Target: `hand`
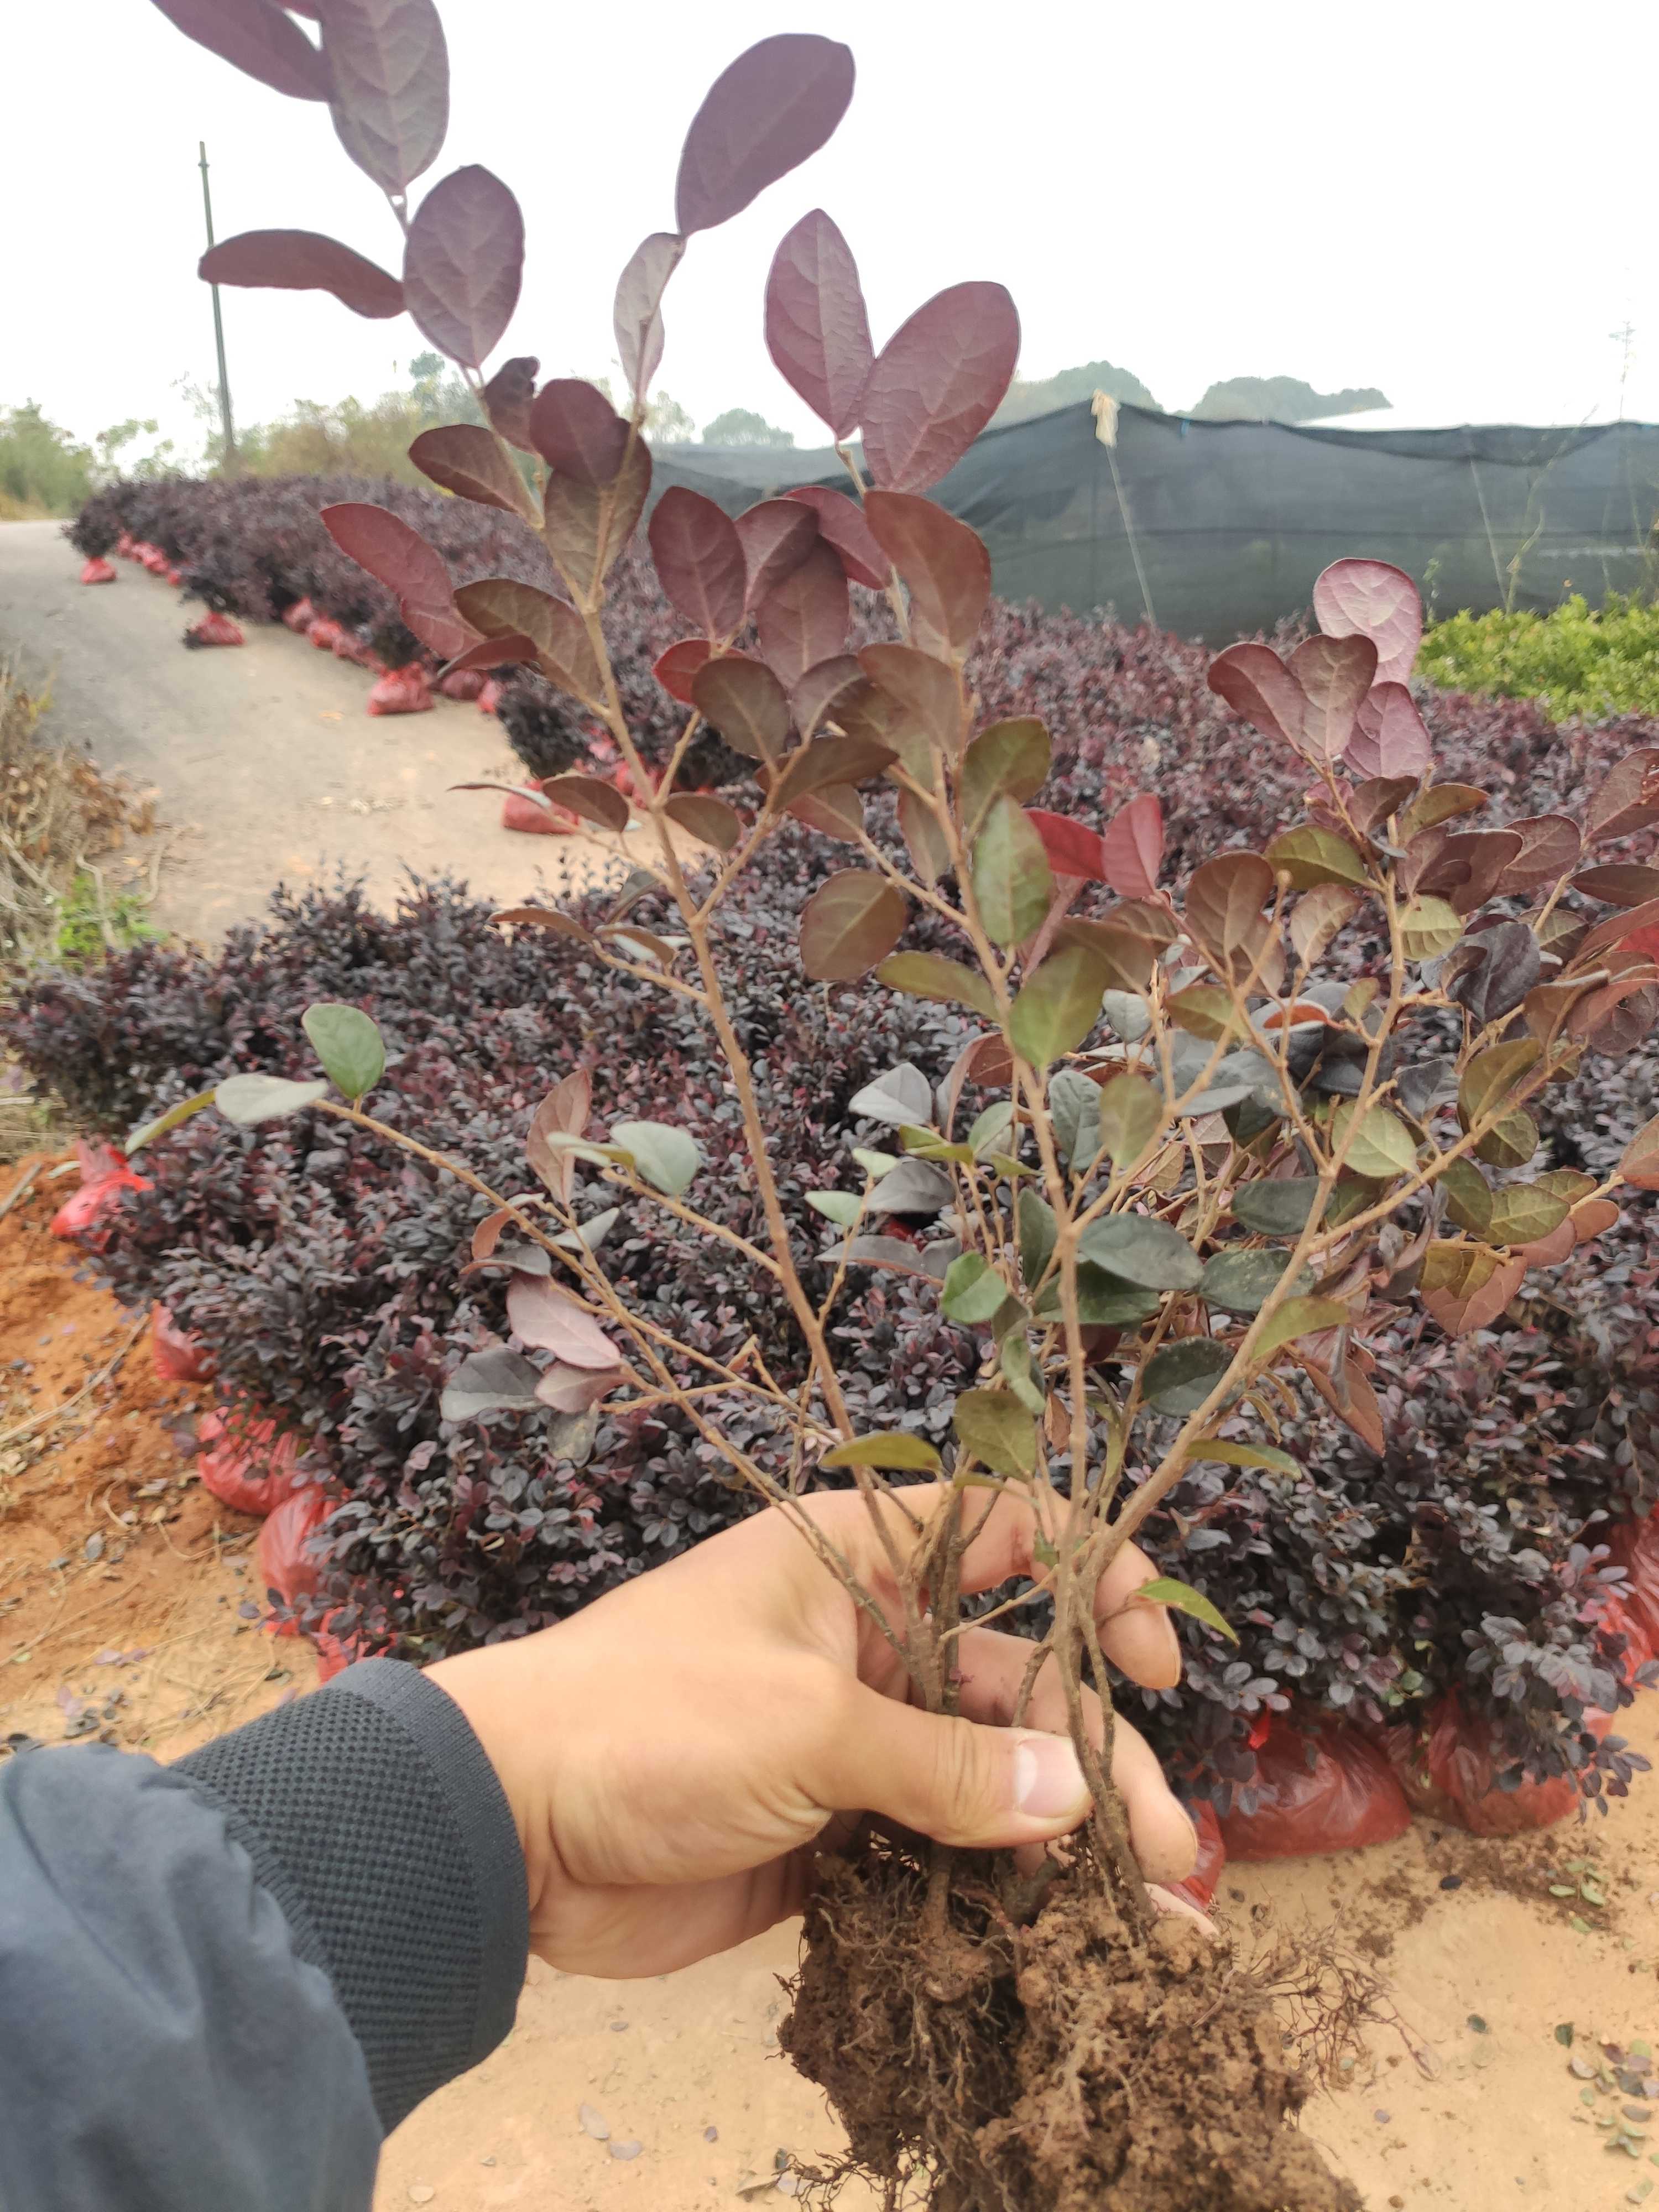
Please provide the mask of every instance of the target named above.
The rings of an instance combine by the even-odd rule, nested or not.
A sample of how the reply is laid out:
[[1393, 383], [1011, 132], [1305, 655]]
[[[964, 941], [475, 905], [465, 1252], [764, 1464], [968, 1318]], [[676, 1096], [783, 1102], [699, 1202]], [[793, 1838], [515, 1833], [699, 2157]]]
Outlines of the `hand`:
[[[969, 1628], [957, 1642], [961, 1718], [932, 1715], [912, 1704], [909, 1677], [890, 1644], [779, 1510], [765, 1511], [614, 1591], [553, 1629], [435, 1663], [427, 1671], [465, 1713], [502, 1784], [526, 1852], [532, 1949], [560, 1970], [612, 1978], [664, 1973], [738, 1943], [801, 1910], [813, 1844], [836, 1815], [866, 1812], [951, 1844], [977, 1847], [1040, 1845], [1081, 1825], [1090, 1796], [1066, 1730], [1063, 1691], [1052, 1662], [1039, 1676], [1024, 1727], [1008, 1727], [1032, 1646], [990, 1629]], [[1195, 1863], [1195, 1832], [1139, 1734], [1116, 1718], [1112, 1772], [1127, 1805], [1135, 1854], [1149, 1881], [1179, 1881]], [[1100, 1582], [1096, 1607], [1104, 1650], [1136, 1682], [1165, 1687], [1180, 1679], [1180, 1650], [1164, 1607], [1128, 1601], [1155, 1572], [1144, 1553], [1127, 1545]], [[902, 1619], [899, 1595], [863, 1498], [849, 1492], [802, 1501], [891, 1620]], [[1032, 1572], [1033, 1510], [1007, 1493], [993, 1500], [962, 1563], [969, 1595]], [[902, 1493], [911, 1512], [939, 1511], [950, 1493], [923, 1486]]]

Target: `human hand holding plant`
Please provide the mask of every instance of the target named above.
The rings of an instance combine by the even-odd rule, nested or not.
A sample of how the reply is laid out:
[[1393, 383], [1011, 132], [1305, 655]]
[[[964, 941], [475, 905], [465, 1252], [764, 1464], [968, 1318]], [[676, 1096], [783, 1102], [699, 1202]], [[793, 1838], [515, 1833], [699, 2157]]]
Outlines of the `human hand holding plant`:
[[[779, 1513], [763, 1514], [611, 1593], [560, 1626], [437, 1662], [427, 1671], [465, 1712], [507, 1790], [526, 1853], [532, 1949], [562, 1971], [619, 1978], [665, 1972], [745, 1940], [803, 1908], [814, 1847], [830, 1826], [845, 1841], [861, 1811], [960, 1848], [1036, 1846], [1074, 1830], [1087, 1815], [1088, 1790], [1067, 1737], [1065, 1695], [1052, 1664], [1040, 1675], [1020, 1729], [1008, 1729], [1032, 1650], [1026, 1640], [985, 1629], [963, 1638], [958, 1717], [921, 1711], [892, 1651]], [[1195, 1832], [1138, 1733], [1119, 1723], [1113, 1761], [1139, 1863], [1152, 1881], [1180, 1881], [1194, 1863]], [[1179, 1653], [1164, 1611], [1132, 1595], [1154, 1570], [1133, 1547], [1121, 1553], [1097, 1595], [1103, 1643], [1131, 1679], [1152, 1687], [1178, 1680]], [[963, 1568], [965, 1589], [985, 1589], [1031, 1571], [1036, 1521], [1029, 1505], [1012, 1498], [980, 1502]], [[900, 1603], [861, 1498], [849, 1492], [813, 1498], [806, 1510], [892, 1619]], [[908, 1491], [902, 1510], [923, 1526], [950, 1508], [951, 1491], [941, 1485]]]

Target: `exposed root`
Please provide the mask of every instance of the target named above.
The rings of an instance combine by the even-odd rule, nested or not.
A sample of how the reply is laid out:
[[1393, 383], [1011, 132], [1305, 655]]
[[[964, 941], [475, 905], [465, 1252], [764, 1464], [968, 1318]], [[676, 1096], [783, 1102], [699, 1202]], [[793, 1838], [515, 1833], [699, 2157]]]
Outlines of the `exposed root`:
[[1248, 1969], [1188, 1921], [1165, 1920], [1145, 1935], [1124, 1923], [1087, 1849], [1048, 1889], [1029, 1927], [1005, 1911], [995, 1859], [963, 1854], [953, 1870], [944, 1940], [923, 1927], [927, 1875], [914, 1855], [876, 1835], [848, 1858], [830, 1858], [808, 1914], [803, 1962], [782, 2041], [799, 2069], [824, 2088], [850, 2139], [848, 2161], [805, 2178], [819, 2198], [854, 2172], [875, 2184], [889, 2212], [925, 2205], [930, 2212], [1358, 2212], [1358, 2200], [1291, 2123], [1306, 2093], [1272, 2002], [1289, 1996], [1298, 2013], [1291, 2027], [1333, 2063], [1366, 2015], [1369, 1988], [1330, 1953], [1304, 1961], [1285, 1943]]

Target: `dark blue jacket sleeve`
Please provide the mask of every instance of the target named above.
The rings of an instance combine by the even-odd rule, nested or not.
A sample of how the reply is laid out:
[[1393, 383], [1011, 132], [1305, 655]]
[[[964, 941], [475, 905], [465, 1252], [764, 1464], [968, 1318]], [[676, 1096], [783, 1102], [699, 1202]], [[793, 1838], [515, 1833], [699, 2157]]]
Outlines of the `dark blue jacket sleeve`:
[[368, 1661], [328, 1686], [204, 1747], [171, 1768], [100, 1746], [27, 1752], [0, 1767], [0, 2207], [21, 2212], [358, 2212], [369, 2205], [380, 2138], [422, 2096], [483, 2058], [509, 2029], [528, 1946], [522, 1852], [500, 1786], [458, 1707], [411, 1668]]

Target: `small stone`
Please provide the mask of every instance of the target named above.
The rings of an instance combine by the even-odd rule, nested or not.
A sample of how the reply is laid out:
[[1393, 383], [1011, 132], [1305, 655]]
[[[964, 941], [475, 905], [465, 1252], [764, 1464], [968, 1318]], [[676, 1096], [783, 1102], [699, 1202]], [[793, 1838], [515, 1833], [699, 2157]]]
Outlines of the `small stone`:
[[1388, 2203], [1393, 2212], [1402, 2212], [1406, 2203], [1404, 2197], [1396, 2193], [1389, 2197]]
[[609, 2145], [610, 2154], [612, 2158], [623, 2160], [630, 2160], [639, 2156], [642, 2150], [642, 2142], [635, 2138], [626, 2141], [611, 2141]]
[[488, 2167], [494, 2167], [497, 2162], [496, 2157], [492, 2154], [483, 2158], [480, 2162], [482, 2166]]
[[1378, 2108], [1374, 2111], [1373, 2118], [1379, 2124], [1388, 2124], [1391, 2118], [1391, 2114], [1387, 2109]]
[[1488, 2023], [1483, 2017], [1474, 2014], [1468, 2015], [1467, 2025], [1473, 2033], [1482, 2034], [1489, 2033]]
[[605, 2118], [592, 2105], [584, 2102], [579, 2108], [579, 2122], [584, 2131], [590, 2136], [601, 2142], [608, 2140], [611, 2132]]
[[620, 2033], [624, 2032], [628, 2029], [629, 2023], [624, 2020], [611, 2021], [609, 2025], [611, 2033]]
[[1455, 1891], [1462, 1886], [1464, 1877], [1455, 1875], [1449, 1875], [1442, 1877], [1439, 1885], [1440, 1889], [1446, 1892]]
[[717, 2126], [711, 2125], [703, 2130], [703, 2138], [706, 2142], [714, 2142], [719, 2139], [719, 2130]]
[[783, 2172], [778, 2176], [775, 2185], [777, 2192], [793, 2198], [799, 2194], [804, 2185], [800, 2176], [793, 2172]]
[[414, 2184], [410, 2186], [408, 2195], [410, 2202], [415, 2204], [422, 2205], [431, 2203], [437, 2194], [433, 2185], [423, 2184]]

